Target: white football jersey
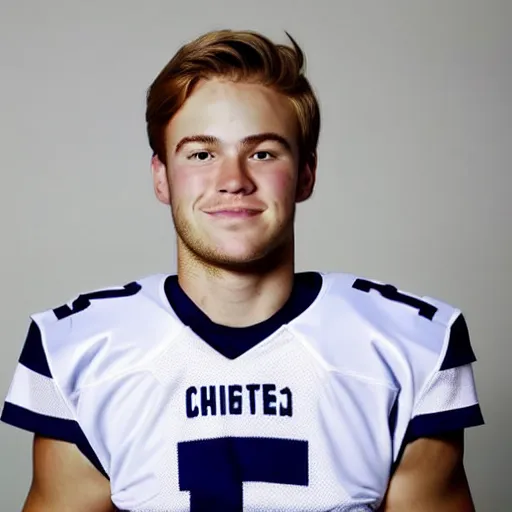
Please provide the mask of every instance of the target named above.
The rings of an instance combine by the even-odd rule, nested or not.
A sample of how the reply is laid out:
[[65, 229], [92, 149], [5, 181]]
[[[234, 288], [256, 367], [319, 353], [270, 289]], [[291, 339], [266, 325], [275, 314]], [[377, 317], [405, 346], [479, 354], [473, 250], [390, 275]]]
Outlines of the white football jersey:
[[219, 511], [226, 512], [373, 511], [381, 505], [390, 479], [406, 444], [420, 437], [438, 435], [483, 423], [471, 368], [475, 358], [462, 312], [438, 300], [406, 294], [389, 285], [344, 274], [310, 273], [297, 274], [293, 293], [284, 307], [269, 320], [248, 328], [232, 328], [214, 324], [182, 291], [175, 276], [154, 275], [122, 287], [84, 294], [64, 306], [34, 315], [2, 413], [2, 421], [42, 435], [74, 443], [110, 481], [112, 501], [119, 510], [137, 512]]

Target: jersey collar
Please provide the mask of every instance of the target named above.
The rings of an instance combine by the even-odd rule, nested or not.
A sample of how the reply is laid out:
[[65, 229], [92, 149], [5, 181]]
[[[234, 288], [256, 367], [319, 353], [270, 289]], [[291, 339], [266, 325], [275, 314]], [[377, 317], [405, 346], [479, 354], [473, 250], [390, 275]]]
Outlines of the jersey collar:
[[290, 322], [310, 307], [317, 297], [322, 287], [323, 281], [321, 274], [314, 272], [295, 273], [294, 283], [290, 297], [280, 310], [263, 322], [246, 327], [232, 327], [219, 324], [212, 321], [188, 296], [180, 286], [176, 275], [171, 275], [167, 277], [164, 285], [165, 293], [172, 309], [183, 324], [189, 327], [193, 332], [214, 349], [229, 359], [235, 359], [249, 350], [268, 337], [284, 325]]

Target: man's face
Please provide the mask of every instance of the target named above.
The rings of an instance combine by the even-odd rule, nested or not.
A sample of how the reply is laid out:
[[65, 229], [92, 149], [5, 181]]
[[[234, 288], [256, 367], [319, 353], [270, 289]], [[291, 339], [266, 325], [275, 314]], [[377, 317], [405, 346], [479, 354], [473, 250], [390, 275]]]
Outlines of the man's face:
[[170, 123], [166, 132], [167, 166], [163, 165], [156, 157], [153, 161], [153, 173], [156, 194], [159, 200], [171, 206], [179, 244], [183, 244], [193, 255], [212, 265], [245, 266], [260, 260], [284, 247], [289, 247], [293, 239], [293, 225], [296, 202], [308, 198], [314, 184], [314, 170], [307, 168], [298, 173], [297, 120], [288, 99], [268, 88], [261, 85], [214, 80], [200, 83]]

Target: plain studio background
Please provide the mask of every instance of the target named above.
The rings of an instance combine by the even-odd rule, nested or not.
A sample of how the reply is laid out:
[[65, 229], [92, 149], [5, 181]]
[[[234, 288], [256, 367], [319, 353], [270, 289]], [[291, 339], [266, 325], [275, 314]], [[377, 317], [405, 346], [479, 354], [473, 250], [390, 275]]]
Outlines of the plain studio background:
[[[284, 43], [287, 29], [307, 51], [309, 76], [321, 100], [323, 116], [317, 188], [313, 199], [298, 208], [298, 269], [342, 270], [387, 281], [411, 292], [439, 297], [460, 307], [466, 314], [478, 360], [475, 370], [486, 426], [468, 432], [466, 464], [478, 510], [504, 510], [510, 498], [511, 450], [510, 434], [512, 258], [511, 150], [512, 144], [512, 1], [301, 1], [296, 0], [234, 1], [38, 1], [2, 0], [0, 11], [0, 153], [1, 301], [0, 392], [5, 396], [24, 340], [30, 313], [62, 304], [80, 292], [123, 283], [146, 274], [176, 270], [171, 216], [153, 197], [149, 168], [150, 154], [145, 137], [144, 106], [146, 88], [181, 44], [207, 30], [218, 28], [254, 28]], [[2, 511], [19, 510], [31, 480], [31, 435], [0, 425], [0, 498]]]

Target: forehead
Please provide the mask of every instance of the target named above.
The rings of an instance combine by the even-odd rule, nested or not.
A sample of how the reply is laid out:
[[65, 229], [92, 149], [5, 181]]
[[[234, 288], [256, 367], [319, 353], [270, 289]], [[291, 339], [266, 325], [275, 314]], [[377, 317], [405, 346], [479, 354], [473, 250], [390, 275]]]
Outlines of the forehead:
[[184, 104], [171, 121], [167, 130], [167, 142], [173, 144], [183, 137], [201, 134], [214, 136], [228, 142], [235, 142], [245, 137], [259, 133], [272, 132], [279, 134], [294, 143], [296, 138], [297, 123], [294, 111], [289, 99], [268, 87], [257, 84], [241, 83], [214, 79], [199, 83]]

